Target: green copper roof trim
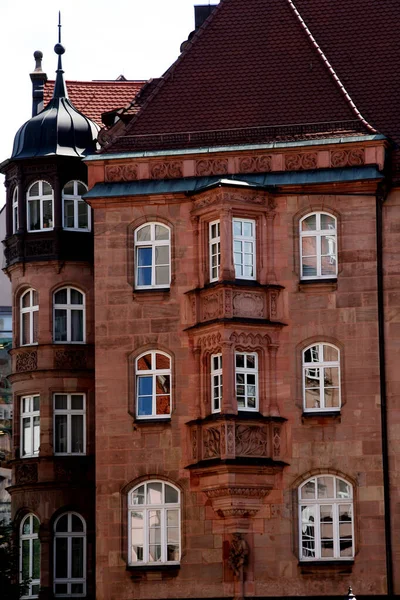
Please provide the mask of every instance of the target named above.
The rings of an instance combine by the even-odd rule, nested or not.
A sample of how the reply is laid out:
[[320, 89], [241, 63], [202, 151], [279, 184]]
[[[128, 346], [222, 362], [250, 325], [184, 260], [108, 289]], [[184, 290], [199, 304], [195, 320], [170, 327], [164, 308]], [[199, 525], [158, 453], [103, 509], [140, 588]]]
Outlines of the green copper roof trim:
[[206, 177], [198, 177], [164, 180], [147, 180], [127, 182], [103, 183], [98, 183], [82, 197], [88, 200], [96, 198], [111, 198], [115, 197], [183, 193], [193, 194], [213, 185], [236, 185], [267, 189], [273, 187], [289, 185], [303, 185], [371, 180], [381, 180], [383, 176], [376, 167], [368, 166], [342, 169], [325, 169], [309, 171], [255, 174], [233, 176], [227, 175], [222, 178], [218, 176]]
[[354, 136], [310, 140], [295, 142], [275, 142], [263, 144], [205, 147], [184, 149], [172, 150], [148, 151], [141, 151], [135, 152], [87, 155], [83, 161], [113, 160], [117, 159], [140, 158], [150, 157], [169, 156], [204, 154], [220, 152], [233, 152], [249, 150], [277, 149], [326, 145], [384, 140], [387, 139], [385, 135], [377, 134], [376, 135]]

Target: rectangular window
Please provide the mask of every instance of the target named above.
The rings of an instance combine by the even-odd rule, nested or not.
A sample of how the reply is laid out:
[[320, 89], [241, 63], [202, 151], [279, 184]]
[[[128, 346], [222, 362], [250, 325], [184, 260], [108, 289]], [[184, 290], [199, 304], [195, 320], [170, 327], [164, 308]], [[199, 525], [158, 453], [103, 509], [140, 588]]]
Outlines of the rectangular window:
[[238, 279], [247, 279], [252, 280], [256, 279], [255, 260], [256, 253], [255, 242], [255, 220], [239, 219], [234, 218], [233, 221], [233, 252], [235, 271], [235, 277]]
[[210, 282], [218, 281], [219, 277], [220, 269], [220, 221], [214, 221], [209, 224], [209, 248], [210, 270]]
[[258, 358], [256, 353], [235, 353], [235, 373], [236, 395], [238, 410], [254, 411], [258, 410]]
[[85, 394], [54, 394], [54, 450], [55, 454], [81, 455], [86, 453], [85, 412]]
[[211, 355], [211, 390], [212, 408], [212, 412], [216, 413], [221, 411], [222, 397], [222, 387], [223, 383], [222, 380], [223, 376], [222, 371], [222, 354]]
[[21, 398], [21, 458], [36, 456], [39, 454], [40, 438], [40, 401], [39, 396], [30, 396]]

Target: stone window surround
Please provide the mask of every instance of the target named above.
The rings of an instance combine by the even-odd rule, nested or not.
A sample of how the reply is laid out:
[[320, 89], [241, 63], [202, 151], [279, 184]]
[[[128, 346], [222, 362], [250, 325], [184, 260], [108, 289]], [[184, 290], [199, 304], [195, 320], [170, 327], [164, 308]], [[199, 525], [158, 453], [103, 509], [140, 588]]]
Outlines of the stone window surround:
[[[341, 360], [340, 349], [335, 345], [325, 341], [321, 340], [305, 347], [302, 352], [302, 382], [303, 404], [303, 412], [311, 415], [314, 413], [340, 413], [341, 407]], [[338, 393], [339, 407], [329, 407], [321, 406], [317, 408], [306, 408], [305, 382], [305, 373], [307, 369], [318, 369], [320, 372], [319, 377], [321, 378], [321, 370], [330, 367], [338, 369]], [[326, 360], [310, 363], [305, 363], [305, 352], [314, 346], [324, 347], [326, 346], [330, 347], [337, 351], [338, 355], [338, 361], [326, 361]], [[320, 390], [320, 397], [324, 396], [325, 386], [325, 379], [320, 379], [319, 392]], [[323, 354], [325, 351], [323, 348]]]
[[238, 414], [235, 391], [235, 353], [256, 353], [258, 365], [258, 407], [255, 414], [259, 413], [265, 416], [278, 416], [276, 370], [276, 357], [278, 346], [276, 333], [271, 336], [262, 334], [251, 330], [239, 329], [235, 326], [220, 328], [216, 325], [204, 332], [197, 333], [192, 342], [194, 353], [198, 362], [199, 382], [199, 391], [196, 410], [197, 418], [204, 419], [212, 414], [212, 400], [210, 380], [212, 355], [221, 354], [224, 373], [221, 407], [220, 414]]
[[[58, 456], [82, 456], [86, 455], [87, 442], [86, 423], [86, 394], [79, 392], [56, 392], [52, 394], [53, 400], [53, 442], [54, 454]], [[81, 417], [83, 422], [82, 426], [83, 430], [83, 448], [82, 452], [71, 452], [72, 432], [72, 416], [77, 416]], [[56, 452], [56, 416], [66, 416], [67, 418], [66, 428], [67, 452]], [[55, 398], [60, 395], [64, 395], [67, 396], [67, 409], [56, 409], [55, 404]], [[75, 409], [71, 408], [72, 400], [72, 396], [81, 396], [83, 399], [82, 409]]]
[[[69, 511], [60, 514], [54, 522], [53, 555], [54, 564], [53, 575], [53, 588], [55, 597], [86, 597], [86, 580], [87, 558], [87, 528], [85, 519], [80, 514], [73, 511]], [[57, 550], [57, 539], [67, 538], [67, 570], [70, 575], [72, 567], [72, 540], [75, 538], [83, 538], [83, 578], [74, 578], [69, 576], [61, 579], [56, 577], [56, 568], [57, 562], [56, 558]], [[57, 585], [64, 585], [65, 583], [69, 588], [74, 584], [83, 584], [83, 593], [56, 593]], [[57, 524], [63, 516], [68, 516], [68, 532], [57, 532]], [[76, 516], [82, 523], [83, 527], [83, 531], [74, 532], [72, 525], [72, 516]]]
[[[64, 285], [56, 288], [52, 292], [52, 317], [53, 325], [52, 329], [53, 333], [53, 344], [86, 344], [86, 295], [84, 291], [77, 287], [69, 285]], [[56, 310], [65, 311], [67, 321], [66, 326], [67, 340], [55, 340], [56, 327], [55, 322], [56, 324], [55, 314]], [[72, 310], [83, 312], [82, 325], [82, 340], [78, 341], [71, 340], [72, 334]], [[67, 290], [67, 303], [55, 303], [55, 295], [62, 290]], [[82, 304], [72, 304], [70, 300], [71, 298], [71, 291], [78, 291], [82, 296]]]
[[233, 258], [233, 219], [246, 219], [255, 221], [255, 253], [256, 259], [254, 279], [261, 284], [276, 283], [274, 268], [274, 232], [273, 223], [276, 205], [272, 197], [265, 192], [256, 191], [227, 191], [223, 188], [209, 191], [197, 195], [193, 201], [192, 218], [195, 237], [195, 262], [198, 266], [198, 287], [202, 288], [211, 282], [210, 275], [210, 259], [209, 226], [215, 221], [220, 221], [220, 246], [221, 260], [218, 281], [232, 281], [236, 280]]
[[[155, 348], [150, 350], [146, 350], [138, 355], [135, 359], [134, 364], [134, 404], [135, 420], [139, 421], [148, 420], [163, 420], [171, 418], [173, 397], [173, 393], [172, 360], [172, 356], [168, 353]], [[149, 415], [138, 415], [138, 380], [141, 374], [145, 376], [152, 376], [152, 402], [154, 407], [157, 395], [154, 386], [155, 385], [154, 380], [157, 376], [159, 374], [167, 375], [169, 377], [170, 385], [169, 397], [170, 401], [170, 412], [167, 414], [157, 414], [157, 413]], [[138, 371], [137, 366], [138, 360], [146, 354], [150, 354], [152, 358], [152, 363], [156, 361], [156, 355], [159, 354], [168, 358], [170, 364], [169, 369], [159, 369], [155, 368], [144, 371]]]
[[[324, 210], [322, 211], [314, 211], [303, 216], [299, 221], [299, 233], [300, 273], [300, 278], [302, 282], [307, 281], [320, 280], [320, 281], [336, 279], [337, 277], [338, 262], [337, 241], [337, 220], [336, 216]], [[325, 215], [333, 219], [335, 224], [334, 233], [331, 233], [331, 237], [334, 237], [335, 243], [335, 249], [332, 255], [335, 262], [335, 273], [333, 274], [324, 275], [321, 273], [322, 269], [322, 238], [327, 236], [322, 235], [323, 230], [321, 227], [321, 215]], [[317, 274], [312, 276], [303, 274], [303, 252], [302, 243], [305, 238], [315, 239], [316, 243], [316, 260]], [[316, 224], [315, 229], [303, 231], [302, 226], [303, 223], [308, 217], [316, 216]]]

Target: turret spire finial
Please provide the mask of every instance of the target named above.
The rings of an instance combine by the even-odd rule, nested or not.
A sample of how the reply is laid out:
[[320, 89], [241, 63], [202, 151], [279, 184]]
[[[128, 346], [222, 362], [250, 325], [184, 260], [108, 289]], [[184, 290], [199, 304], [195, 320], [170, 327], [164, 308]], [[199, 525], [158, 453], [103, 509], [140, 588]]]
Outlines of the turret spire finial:
[[65, 49], [61, 43], [61, 13], [59, 10], [58, 21], [58, 42], [53, 49], [58, 56], [58, 65], [56, 73], [57, 73], [56, 78], [53, 96], [53, 98], [67, 97], [67, 93], [63, 77], [63, 73], [61, 56], [65, 53]]

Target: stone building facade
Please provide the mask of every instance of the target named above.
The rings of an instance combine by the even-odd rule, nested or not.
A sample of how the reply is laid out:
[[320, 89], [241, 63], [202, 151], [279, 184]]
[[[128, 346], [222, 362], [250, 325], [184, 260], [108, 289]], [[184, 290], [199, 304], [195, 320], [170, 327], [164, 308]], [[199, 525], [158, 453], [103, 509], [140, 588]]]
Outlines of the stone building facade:
[[[104, 600], [224, 598], [341, 598], [352, 585], [358, 598], [399, 596], [398, 497], [398, 253], [399, 207], [396, 113], [388, 99], [373, 101], [338, 49], [324, 33], [320, 3], [286, 0], [247, 0], [244, 14], [240, 0], [223, 0], [182, 47], [181, 56], [161, 79], [148, 81], [125, 108], [105, 111], [102, 131], [94, 132], [91, 122], [67, 102], [60, 57], [52, 102], [18, 132], [12, 158], [2, 164], [7, 186], [6, 270], [12, 282], [14, 324], [12, 357], [15, 428], [11, 494], [14, 521], [22, 559], [21, 572], [29, 578], [26, 596], [35, 598], [82, 597]], [[71, 137], [50, 152], [38, 145], [49, 121], [43, 118], [50, 105], [60, 118], [66, 110], [85, 139], [78, 147]], [[335, 10], [325, 1], [332, 29], [342, 34], [343, 52], [358, 34], [348, 24], [362, 17], [366, 0]], [[367, 0], [371, 12], [388, 26], [399, 16], [395, 0], [388, 0], [383, 18], [376, 0]], [[362, 74], [361, 38], [352, 53]], [[369, 60], [375, 78], [381, 76], [382, 62]], [[26, 131], [38, 132], [35, 147]]]

